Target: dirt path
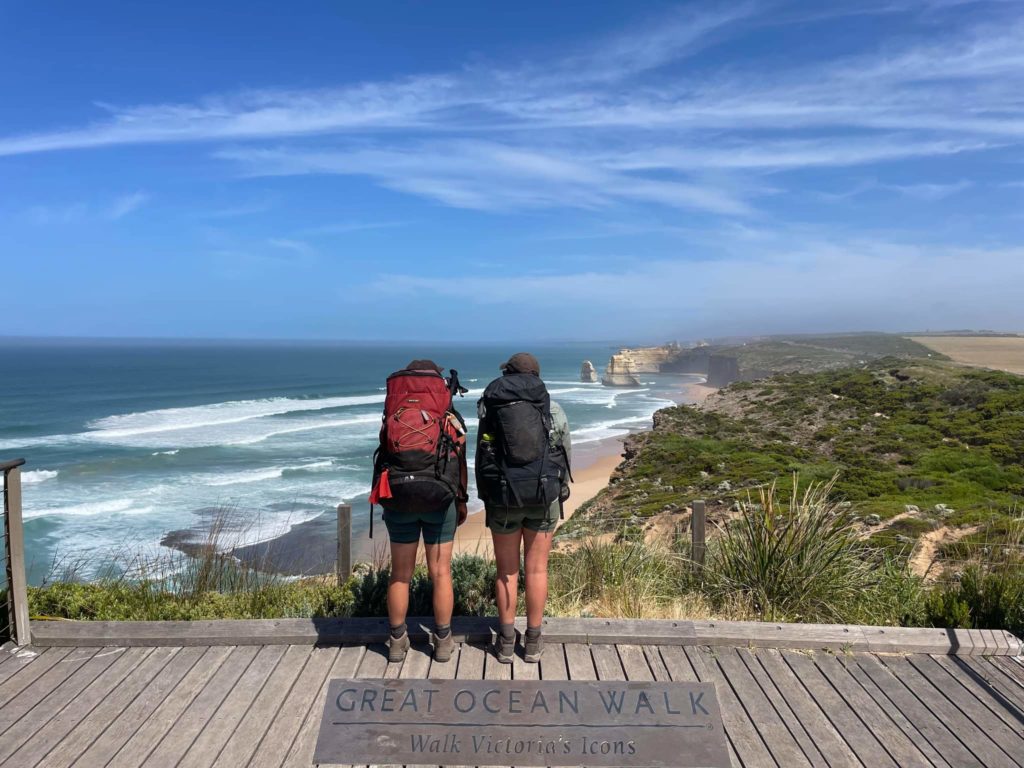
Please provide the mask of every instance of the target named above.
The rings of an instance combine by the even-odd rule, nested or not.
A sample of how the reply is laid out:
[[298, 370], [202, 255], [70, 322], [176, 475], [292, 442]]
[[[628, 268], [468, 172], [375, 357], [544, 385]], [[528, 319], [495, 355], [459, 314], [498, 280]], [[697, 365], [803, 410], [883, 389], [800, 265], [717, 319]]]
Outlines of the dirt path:
[[920, 537], [910, 558], [909, 565], [912, 572], [930, 581], [936, 580], [942, 571], [942, 566], [932, 569], [936, 562], [936, 556], [940, 547], [947, 543], [953, 543], [981, 529], [978, 525], [965, 528], [954, 528], [947, 526], [926, 533]]

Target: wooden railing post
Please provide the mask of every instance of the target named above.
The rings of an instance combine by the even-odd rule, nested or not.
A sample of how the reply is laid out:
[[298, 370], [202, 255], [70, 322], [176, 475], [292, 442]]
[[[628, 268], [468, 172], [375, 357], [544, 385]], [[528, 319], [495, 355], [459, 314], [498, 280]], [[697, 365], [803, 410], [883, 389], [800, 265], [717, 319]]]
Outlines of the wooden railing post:
[[20, 467], [26, 462], [22, 459], [2, 464], [4, 479], [4, 521], [7, 555], [5, 563], [8, 589], [8, 612], [9, 620], [12, 624], [11, 638], [19, 646], [30, 644], [29, 611], [28, 607], [22, 515], [21, 476]]
[[352, 532], [351, 526], [352, 508], [347, 504], [339, 504], [337, 508], [337, 525], [338, 529], [337, 550], [337, 571], [338, 585], [342, 586], [352, 574], [351, 546]]
[[692, 534], [691, 557], [697, 571], [701, 571], [704, 567], [706, 547], [705, 542], [706, 513], [704, 500], [697, 500], [692, 503], [691, 530]]

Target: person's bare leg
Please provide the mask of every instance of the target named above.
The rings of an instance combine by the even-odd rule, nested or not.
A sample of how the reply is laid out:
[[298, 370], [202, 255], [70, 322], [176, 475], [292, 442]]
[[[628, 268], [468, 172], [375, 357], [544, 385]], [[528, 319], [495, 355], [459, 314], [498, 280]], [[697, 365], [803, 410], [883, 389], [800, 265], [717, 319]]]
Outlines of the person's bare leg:
[[543, 532], [532, 531], [524, 528], [523, 533], [525, 560], [525, 580], [527, 623], [528, 627], [539, 628], [542, 623], [548, 592], [548, 561], [553, 538], [553, 531]]
[[453, 548], [453, 541], [425, 545], [428, 570], [433, 587], [433, 605], [435, 621], [438, 626], [449, 626], [452, 618], [454, 598], [451, 571], [451, 563]]
[[517, 603], [518, 576], [520, 563], [520, 549], [523, 531], [507, 534], [492, 533], [494, 553], [497, 567], [496, 598], [500, 625], [514, 625]]
[[410, 583], [414, 570], [419, 543], [399, 543], [391, 542], [391, 565], [390, 580], [387, 593], [387, 601], [389, 622], [391, 627], [398, 627], [405, 624], [409, 603], [409, 591]]

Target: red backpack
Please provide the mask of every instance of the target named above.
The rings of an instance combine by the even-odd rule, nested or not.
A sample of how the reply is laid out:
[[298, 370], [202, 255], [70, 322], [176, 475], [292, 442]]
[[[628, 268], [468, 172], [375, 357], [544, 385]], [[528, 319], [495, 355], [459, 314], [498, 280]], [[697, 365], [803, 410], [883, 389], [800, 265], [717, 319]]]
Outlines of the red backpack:
[[450, 379], [446, 379], [438, 372], [422, 370], [402, 370], [389, 375], [378, 450], [374, 454], [373, 486], [370, 496], [371, 518], [370, 537], [373, 529], [373, 505], [378, 504], [388, 511], [424, 514], [444, 509], [466, 493], [461, 484], [461, 456], [465, 450], [466, 430], [464, 421], [453, 405], [453, 393], [466, 391], [459, 386], [457, 372], [452, 369]]

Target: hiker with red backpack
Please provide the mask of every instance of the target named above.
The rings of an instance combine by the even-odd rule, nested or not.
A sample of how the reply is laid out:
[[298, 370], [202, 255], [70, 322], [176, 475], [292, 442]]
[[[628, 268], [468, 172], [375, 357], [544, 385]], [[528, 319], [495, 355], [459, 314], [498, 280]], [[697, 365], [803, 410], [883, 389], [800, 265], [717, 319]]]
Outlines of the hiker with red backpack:
[[371, 538], [373, 530], [373, 505], [378, 504], [384, 508], [383, 518], [390, 538], [391, 568], [387, 599], [390, 629], [389, 662], [401, 662], [411, 647], [406, 623], [409, 601], [409, 586], [415, 568], [420, 538], [424, 541], [429, 576], [432, 582], [435, 629], [431, 636], [435, 661], [448, 662], [455, 648], [451, 628], [454, 597], [450, 570], [455, 529], [467, 519], [466, 423], [453, 405], [454, 394], [465, 394], [454, 369], [446, 379], [442, 368], [429, 360], [416, 360], [388, 377], [379, 448], [374, 457], [374, 475], [371, 496]]
[[529, 663], [539, 662], [543, 650], [541, 628], [548, 587], [548, 558], [563, 502], [569, 497], [571, 445], [569, 426], [563, 410], [550, 397], [540, 375], [540, 364], [532, 354], [518, 353], [501, 366], [502, 376], [488, 384], [478, 404], [479, 427], [475, 467], [479, 497], [484, 501], [487, 526], [491, 529], [497, 569], [496, 597], [499, 615], [499, 629], [493, 649], [499, 662], [512, 663], [516, 645], [515, 620], [521, 549], [524, 553], [527, 624], [522, 658]]

